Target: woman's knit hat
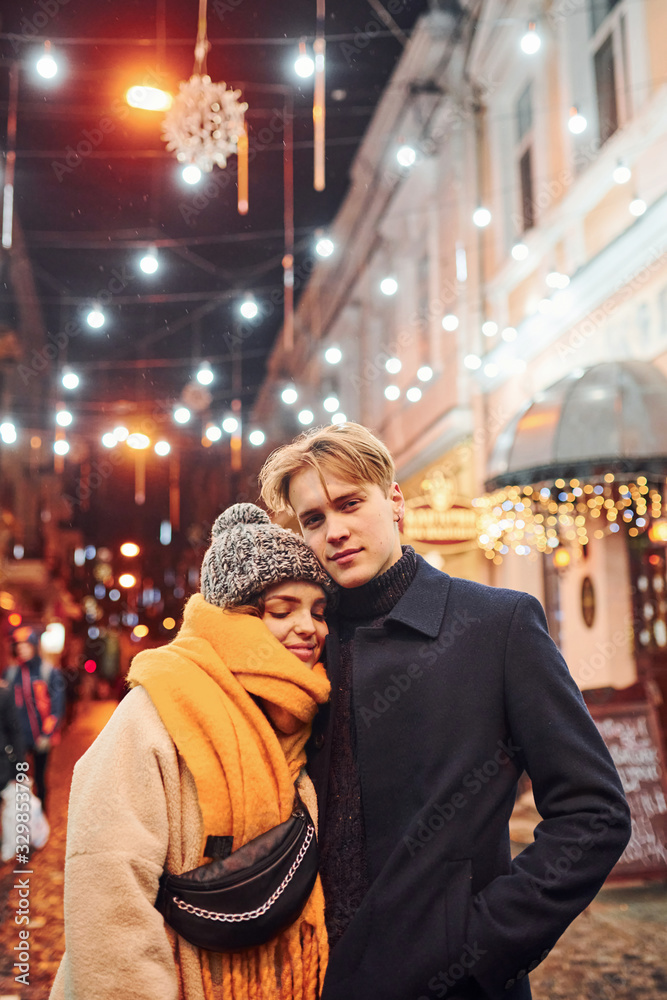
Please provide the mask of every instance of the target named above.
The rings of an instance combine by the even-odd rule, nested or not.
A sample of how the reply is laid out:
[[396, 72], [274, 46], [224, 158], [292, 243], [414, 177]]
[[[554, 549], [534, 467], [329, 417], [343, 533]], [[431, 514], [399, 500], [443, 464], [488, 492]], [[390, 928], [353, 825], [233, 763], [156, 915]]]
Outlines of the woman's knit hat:
[[286, 579], [302, 580], [319, 585], [331, 596], [336, 590], [336, 585], [322, 568], [314, 554], [302, 538], [290, 530], [272, 523], [267, 513], [254, 504], [240, 503], [232, 506], [219, 515], [213, 526], [211, 544], [204, 557], [201, 572], [201, 593], [208, 603], [224, 608], [243, 604], [272, 585]]

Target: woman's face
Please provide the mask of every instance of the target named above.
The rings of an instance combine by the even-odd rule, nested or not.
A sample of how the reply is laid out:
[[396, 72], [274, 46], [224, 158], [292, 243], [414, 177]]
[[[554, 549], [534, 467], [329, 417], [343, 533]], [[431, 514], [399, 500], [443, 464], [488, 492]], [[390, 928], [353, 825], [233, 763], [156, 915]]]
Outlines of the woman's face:
[[314, 666], [320, 659], [325, 638], [328, 633], [328, 628], [324, 619], [326, 603], [326, 594], [320, 586], [304, 581], [287, 580], [273, 585], [263, 593], [265, 608], [262, 619], [271, 632], [282, 645], [310, 667]]

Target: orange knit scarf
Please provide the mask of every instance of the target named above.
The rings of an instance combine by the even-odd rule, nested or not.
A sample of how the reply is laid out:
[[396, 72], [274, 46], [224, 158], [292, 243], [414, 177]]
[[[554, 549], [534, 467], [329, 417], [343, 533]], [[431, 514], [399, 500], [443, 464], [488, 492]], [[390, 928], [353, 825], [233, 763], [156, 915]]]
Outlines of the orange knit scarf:
[[[128, 678], [130, 686], [141, 685], [147, 690], [164, 724], [194, 778], [204, 825], [202, 849], [208, 835], [233, 836], [235, 849], [289, 817], [293, 804], [295, 780], [305, 762], [305, 746], [317, 706], [328, 699], [330, 686], [321, 663], [311, 670], [277, 641], [259, 618], [225, 611], [209, 604], [197, 593], [186, 604], [183, 624], [175, 640], [167, 646], [141, 652], [134, 658]], [[322, 888], [319, 877], [299, 921], [273, 941], [247, 952], [215, 954], [199, 952], [206, 1000], [316, 1000], [321, 989], [328, 956]], [[294, 736], [278, 735], [251, 695], [262, 697], [286, 709], [304, 723]]]

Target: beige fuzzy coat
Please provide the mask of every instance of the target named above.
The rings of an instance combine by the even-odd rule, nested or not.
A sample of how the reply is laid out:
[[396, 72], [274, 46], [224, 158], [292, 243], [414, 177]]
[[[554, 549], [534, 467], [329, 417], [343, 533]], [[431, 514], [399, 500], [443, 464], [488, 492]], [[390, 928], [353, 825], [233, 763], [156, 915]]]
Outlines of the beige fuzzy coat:
[[[66, 949], [49, 1000], [204, 1000], [198, 950], [168, 928], [154, 905], [163, 868], [179, 874], [199, 865], [203, 825], [194, 781], [144, 688], [136, 687], [125, 697], [96, 741], [75, 766], [70, 798], [65, 873], [65, 917]], [[313, 786], [303, 771], [299, 783], [300, 793], [316, 823], [316, 802]], [[216, 998], [225, 999], [218, 975]], [[214, 976], [221, 971], [215, 956], [211, 964]]]

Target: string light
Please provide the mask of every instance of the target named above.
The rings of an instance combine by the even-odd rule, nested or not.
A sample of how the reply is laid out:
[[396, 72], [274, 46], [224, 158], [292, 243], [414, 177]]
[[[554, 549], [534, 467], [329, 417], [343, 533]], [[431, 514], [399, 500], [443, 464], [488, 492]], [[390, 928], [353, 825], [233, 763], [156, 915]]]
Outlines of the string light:
[[482, 324], [482, 331], [483, 335], [487, 337], [491, 337], [495, 336], [498, 331], [498, 325], [493, 321], [487, 321]]
[[281, 398], [284, 403], [288, 405], [292, 405], [296, 402], [298, 398], [298, 394], [295, 388], [291, 387], [286, 387], [281, 394]]
[[247, 296], [239, 306], [239, 310], [244, 319], [250, 320], [257, 317], [259, 310], [255, 299], [251, 296]]
[[224, 418], [222, 422], [222, 429], [227, 433], [231, 435], [238, 430], [239, 424], [238, 420], [235, 416], [231, 415]]
[[99, 329], [105, 324], [105, 316], [100, 307], [96, 305], [91, 308], [86, 317], [86, 320], [89, 326], [94, 329]]
[[532, 55], [538, 52], [541, 46], [541, 40], [539, 35], [536, 30], [536, 24], [533, 22], [529, 22], [528, 29], [521, 39], [520, 46], [523, 52], [528, 55]]
[[492, 217], [490, 210], [483, 206], [479, 206], [474, 212], [472, 218], [475, 225], [479, 228], [485, 228], [490, 224]]
[[154, 450], [157, 455], [163, 457], [169, 454], [171, 449], [170, 443], [165, 440], [161, 440], [156, 442], [154, 446]]
[[619, 161], [613, 171], [612, 176], [615, 183], [621, 185], [626, 183], [632, 178], [632, 173], [629, 167], [621, 161]]
[[327, 363], [334, 365], [339, 363], [342, 359], [342, 354], [341, 350], [337, 347], [329, 347], [325, 352], [324, 356]]
[[173, 102], [173, 98], [171, 94], [158, 88], [148, 87], [139, 85], [130, 87], [126, 93], [126, 101], [128, 105], [136, 109], [152, 111], [165, 111], [169, 109]]
[[44, 79], [48, 80], [52, 79], [57, 75], [59, 68], [58, 64], [52, 53], [51, 44], [48, 40], [44, 44], [44, 52], [37, 61], [35, 67], [39, 75]]
[[305, 38], [299, 41], [299, 53], [294, 63], [294, 69], [297, 75], [303, 79], [307, 79], [313, 75], [315, 71], [315, 62], [307, 52]]
[[62, 427], [66, 427], [70, 425], [73, 421], [73, 416], [71, 412], [64, 409], [60, 409], [62, 410], [57, 411], [55, 418], [57, 424]]
[[395, 278], [391, 277], [385, 277], [380, 283], [380, 289], [383, 294], [387, 296], [392, 296], [398, 291], [398, 284]]
[[465, 367], [472, 371], [476, 370], [480, 368], [482, 363], [481, 358], [477, 355], [473, 354], [469, 354], [464, 357], [463, 363]]
[[419, 368], [417, 372], [417, 377], [420, 381], [425, 382], [430, 381], [433, 376], [433, 371], [431, 367], [426, 365]]
[[385, 367], [387, 371], [392, 374], [396, 374], [401, 371], [402, 365], [401, 360], [395, 357], [387, 359], [385, 363]]
[[324, 399], [323, 404], [324, 409], [328, 412], [332, 413], [338, 410], [340, 404], [338, 398], [333, 394]]
[[202, 385], [208, 385], [212, 383], [214, 379], [214, 374], [208, 362], [203, 362], [200, 366], [196, 374], [197, 381]]
[[335, 247], [333, 242], [330, 238], [323, 236], [319, 236], [315, 245], [315, 250], [318, 255], [323, 258], [327, 258], [333, 254]]
[[384, 393], [385, 396], [388, 400], [393, 401], [397, 400], [400, 396], [400, 388], [395, 385], [390, 385], [385, 388]]
[[647, 209], [646, 203], [643, 199], [639, 198], [634, 198], [631, 202], [629, 206], [629, 210], [632, 215], [636, 217], [639, 217], [645, 213]]
[[568, 127], [571, 133], [577, 135], [582, 133], [587, 127], [587, 118], [579, 112], [577, 107], [573, 106], [570, 110], [570, 114], [568, 122]]
[[302, 409], [298, 414], [298, 419], [300, 423], [304, 425], [308, 425], [312, 423], [314, 419], [314, 413], [309, 409]]
[[410, 145], [403, 145], [398, 150], [396, 154], [396, 158], [400, 166], [407, 168], [413, 166], [416, 161], [416, 152]]
[[453, 332], [458, 328], [459, 324], [459, 320], [457, 316], [451, 313], [445, 315], [442, 319], [441, 324], [444, 329], [449, 332]]
[[174, 410], [173, 416], [175, 421], [180, 424], [184, 424], [188, 422], [191, 418], [191, 414], [190, 410], [186, 407], [179, 407]]
[[140, 269], [147, 275], [151, 275], [157, 272], [159, 265], [156, 250], [152, 250], [142, 256], [139, 262]]
[[199, 167], [194, 164], [188, 164], [183, 168], [181, 176], [183, 180], [190, 185], [194, 185], [200, 182], [202, 177], [202, 173]]
[[529, 248], [524, 242], [519, 242], [514, 244], [511, 250], [511, 254], [514, 259], [518, 261], [523, 261], [529, 256]]
[[0, 438], [4, 444], [12, 444], [16, 442], [17, 438], [17, 430], [15, 425], [12, 421], [6, 420], [0, 424]]
[[259, 429], [254, 429], [249, 435], [248, 441], [254, 446], [260, 446], [264, 443], [265, 439], [265, 435], [263, 431]]
[[80, 382], [79, 376], [76, 373], [69, 369], [65, 369], [63, 372], [61, 381], [64, 388], [71, 390], [76, 389]]
[[511, 550], [520, 555], [556, 551], [555, 564], [564, 567], [568, 557], [558, 554], [561, 550], [576, 555], [591, 537], [602, 538], [606, 531], [619, 532], [622, 523], [633, 537], [650, 529], [653, 524], [667, 523], [662, 521], [663, 500], [661, 490], [648, 485], [646, 477], [640, 476], [633, 482], [616, 483], [614, 473], [608, 473], [599, 481], [555, 480], [552, 486], [508, 486], [473, 500], [473, 505], [478, 511], [478, 543], [488, 557], [495, 558]]

